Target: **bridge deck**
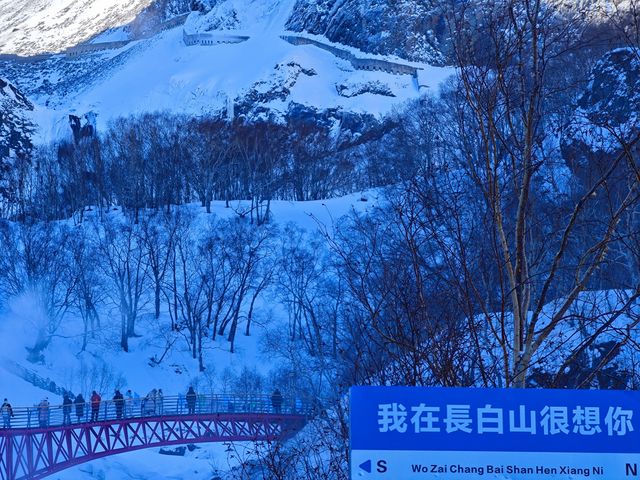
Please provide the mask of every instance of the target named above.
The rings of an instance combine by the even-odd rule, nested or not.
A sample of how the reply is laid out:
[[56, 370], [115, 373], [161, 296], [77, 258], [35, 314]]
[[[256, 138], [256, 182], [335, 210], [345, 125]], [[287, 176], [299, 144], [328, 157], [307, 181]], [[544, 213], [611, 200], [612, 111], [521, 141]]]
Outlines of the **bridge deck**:
[[91, 407], [81, 406], [80, 417], [73, 408], [71, 418], [65, 416], [62, 406], [16, 408], [11, 428], [0, 429], [0, 480], [21, 480], [42, 478], [69, 467], [107, 456], [145, 448], [193, 443], [231, 441], [271, 441], [284, 440], [303, 428], [310, 411], [307, 403], [293, 399], [283, 399], [282, 404], [273, 402], [270, 395], [199, 395], [195, 404], [188, 404], [184, 397], [148, 398], [121, 403], [110, 401], [101, 403], [96, 421], [83, 421], [91, 416]]
[[[310, 402], [292, 398], [283, 397], [280, 407], [276, 408], [271, 399], [271, 395], [257, 394], [209, 394], [197, 396], [193, 413], [198, 414], [221, 413], [255, 413], [262, 414], [273, 413], [297, 415], [310, 415], [312, 410]], [[126, 399], [120, 404], [121, 408], [117, 408], [117, 402], [111, 400], [101, 401], [97, 409], [96, 421], [105, 421], [129, 418], [145, 418], [153, 416], [174, 415], [183, 415], [189, 413], [188, 405], [184, 395], [178, 396], [146, 397]], [[54, 427], [91, 421], [93, 409], [89, 398], [79, 407], [75, 404], [69, 408], [69, 418], [65, 419], [63, 406], [59, 404], [45, 406], [13, 407], [13, 417], [9, 418], [9, 428], [13, 429]]]

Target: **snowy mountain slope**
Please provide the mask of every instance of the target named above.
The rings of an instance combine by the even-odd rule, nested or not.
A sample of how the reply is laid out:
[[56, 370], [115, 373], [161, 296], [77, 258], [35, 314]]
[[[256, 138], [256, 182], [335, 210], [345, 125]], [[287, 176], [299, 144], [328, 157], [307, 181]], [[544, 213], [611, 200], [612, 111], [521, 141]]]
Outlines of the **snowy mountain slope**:
[[580, 171], [588, 172], [610, 163], [620, 149], [620, 138], [628, 142], [637, 136], [640, 128], [640, 62], [637, 49], [621, 48], [607, 53], [595, 64], [590, 80], [578, 102], [578, 106], [573, 119], [563, 138], [562, 146], [565, 159], [571, 167]]
[[[120, 49], [71, 57], [60, 55], [38, 63], [5, 62], [5, 69], [13, 80], [30, 94], [37, 104], [48, 107], [40, 112], [39, 122], [42, 127], [41, 140], [48, 141], [57, 138], [58, 124], [66, 125], [66, 114], [73, 112], [81, 114], [94, 110], [98, 115], [98, 128], [102, 130], [111, 119], [140, 112], [163, 111], [201, 115], [225, 110], [230, 99], [239, 104], [253, 92], [260, 92], [261, 105], [282, 115], [293, 102], [319, 109], [336, 108], [382, 116], [407, 100], [420, 95], [415, 79], [409, 75], [396, 75], [384, 72], [355, 70], [350, 63], [312, 45], [295, 46], [279, 38], [283, 14], [276, 10], [274, 15], [248, 29], [250, 39], [244, 43], [200, 46], [184, 45], [182, 26], [161, 33], [152, 38], [134, 42]], [[425, 66], [434, 89], [451, 71]], [[361, 88], [367, 84], [377, 88]]]
[[[39, 143], [55, 140], [67, 127], [66, 117], [70, 113], [81, 115], [91, 110], [98, 114], [98, 129], [103, 129], [111, 119], [138, 113], [157, 111], [202, 115], [226, 111], [231, 102], [239, 106], [238, 113], [269, 111], [276, 118], [283, 118], [292, 105], [301, 105], [318, 110], [335, 109], [382, 116], [407, 101], [421, 94], [417, 79], [411, 76], [356, 69], [353, 64], [329, 51], [310, 45], [292, 45], [281, 38], [297, 7], [295, 0], [227, 0], [218, 2], [207, 2], [209, 6], [191, 14], [185, 24], [162, 32], [150, 38], [135, 40], [125, 46], [71, 56], [63, 54], [24, 61], [0, 57], [0, 66], [12, 82], [33, 99], [41, 128], [35, 140]], [[23, 41], [18, 32], [33, 34], [34, 42], [54, 41], [57, 50], [91, 35], [91, 42], [128, 40], [136, 23], [147, 17], [163, 17], [164, 13], [185, 8], [183, 0], [134, 1], [115, 16], [110, 13], [119, 3], [107, 5], [96, 1], [78, 6], [63, 5], [59, 1], [23, 12], [21, 18], [26, 28], [13, 33], [5, 51], [33, 52], [43, 50]], [[223, 38], [230, 30], [233, 35], [243, 34], [249, 41], [235, 44], [185, 46], [184, 34], [216, 35]], [[426, 69], [427, 87], [434, 89], [452, 72], [422, 65]], [[115, 28], [137, 13], [137, 17], [127, 29]], [[93, 12], [95, 23], [83, 23], [89, 12]], [[37, 20], [48, 11], [48, 23]], [[323, 36], [313, 37], [329, 43]]]
[[203, 8], [202, 15], [191, 15], [187, 29], [204, 32], [222, 30], [251, 31], [254, 36], [260, 32], [283, 31], [286, 23], [293, 11], [295, 0], [225, 0], [214, 3], [214, 5]]
[[0, 53], [14, 53], [22, 55], [31, 55], [44, 52], [58, 52], [77, 44], [109, 28], [126, 24], [133, 20], [153, 0], [0, 0]]

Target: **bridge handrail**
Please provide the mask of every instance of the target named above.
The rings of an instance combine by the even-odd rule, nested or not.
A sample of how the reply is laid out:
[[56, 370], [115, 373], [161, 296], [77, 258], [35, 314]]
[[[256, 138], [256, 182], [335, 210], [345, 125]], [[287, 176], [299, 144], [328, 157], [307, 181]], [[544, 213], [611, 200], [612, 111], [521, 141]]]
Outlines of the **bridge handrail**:
[[[25, 407], [14, 407], [13, 412], [8, 429], [45, 428], [83, 423], [93, 423], [117, 420], [194, 414], [196, 415], [221, 413], [228, 414], [269, 414], [311, 416], [317, 408], [313, 403], [300, 398], [283, 396], [281, 407], [274, 405], [271, 394], [197, 394], [193, 412], [190, 411], [185, 395], [154, 397], [147, 396], [119, 402], [110, 399], [101, 401], [96, 416], [92, 416], [92, 405], [90, 399], [86, 398], [81, 410], [82, 415], [78, 417], [77, 404], [71, 404], [70, 418], [65, 418], [62, 404], [50, 405], [44, 408], [37, 405]], [[0, 432], [8, 430], [4, 425], [4, 415], [0, 415]], [[120, 402], [120, 413], [115, 406]]]

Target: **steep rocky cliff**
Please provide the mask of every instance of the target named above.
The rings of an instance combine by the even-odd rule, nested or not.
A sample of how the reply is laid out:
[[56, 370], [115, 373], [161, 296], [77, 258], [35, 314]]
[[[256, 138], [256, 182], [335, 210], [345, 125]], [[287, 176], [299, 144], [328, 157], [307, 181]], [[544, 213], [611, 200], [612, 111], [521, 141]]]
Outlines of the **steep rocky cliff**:
[[332, 41], [356, 47], [368, 53], [394, 55], [411, 60], [437, 64], [445, 63], [446, 28], [442, 11], [436, 1], [404, 0], [297, 0], [293, 11], [287, 23], [287, 28], [294, 31], [304, 31], [325, 36]]
[[15, 167], [17, 159], [25, 159], [32, 148], [31, 136], [33, 135], [35, 128], [29, 117], [34, 108], [31, 102], [14, 86], [0, 78], [0, 201], [10, 198], [16, 187], [12, 181], [12, 173]]
[[15, 86], [0, 78], [0, 160], [15, 156], [14, 155], [28, 152], [31, 148], [31, 142], [30, 135], [33, 131], [33, 125], [29, 117], [29, 112], [32, 112], [34, 108], [32, 104]]
[[563, 139], [562, 147], [565, 160], [577, 172], [582, 172], [582, 177], [589, 172], [597, 172], [608, 166], [614, 157], [620, 153], [623, 144], [628, 144], [634, 141], [640, 133], [640, 55], [638, 50], [630, 48], [620, 48], [607, 53], [595, 65], [588, 85], [578, 101], [575, 116]]

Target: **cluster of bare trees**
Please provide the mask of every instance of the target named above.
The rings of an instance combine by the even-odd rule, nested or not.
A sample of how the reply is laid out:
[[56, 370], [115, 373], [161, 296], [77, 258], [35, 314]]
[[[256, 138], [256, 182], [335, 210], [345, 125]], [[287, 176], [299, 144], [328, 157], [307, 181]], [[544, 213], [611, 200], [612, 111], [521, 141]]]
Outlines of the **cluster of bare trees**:
[[118, 213], [105, 214], [102, 218], [94, 216], [77, 226], [54, 222], [20, 223], [3, 222], [0, 226], [3, 244], [8, 246], [0, 257], [3, 266], [0, 281], [3, 300], [26, 292], [42, 303], [47, 323], [35, 326], [36, 340], [32, 348], [37, 357], [56, 334], [78, 330], [74, 328], [60, 328], [63, 321], [78, 317], [82, 322], [82, 351], [96, 334], [104, 340], [103, 326], [113, 327], [112, 314], [117, 313], [119, 320], [119, 346], [124, 351], [129, 351], [129, 339], [138, 336], [139, 318], [144, 315], [158, 317], [164, 312], [171, 323], [165, 329], [187, 341], [194, 359], [198, 359], [200, 369], [204, 370], [204, 341], [225, 335], [233, 352], [238, 331], [249, 336], [256, 302], [269, 283], [274, 265], [271, 257], [273, 233], [269, 226], [252, 226], [240, 219], [223, 220], [210, 217], [204, 221], [186, 210], [174, 213], [154, 212], [141, 215], [137, 224]]
[[294, 118], [282, 125], [267, 121], [249, 122], [239, 119], [233, 121], [217, 118], [197, 118], [165, 113], [156, 113], [114, 120], [105, 132], [35, 149], [29, 158], [22, 158], [8, 174], [11, 184], [17, 185], [13, 200], [3, 211], [6, 217], [16, 219], [33, 218], [47, 220], [74, 217], [82, 223], [86, 207], [97, 207], [103, 211], [115, 206], [122, 207], [138, 221], [142, 209], [161, 209], [197, 201], [210, 213], [212, 200], [246, 199], [252, 202], [246, 214], [259, 224], [268, 221], [271, 199], [309, 200], [323, 198], [365, 186], [359, 175], [357, 162], [343, 161], [350, 156], [349, 146], [338, 148], [329, 123], [305, 117]]

